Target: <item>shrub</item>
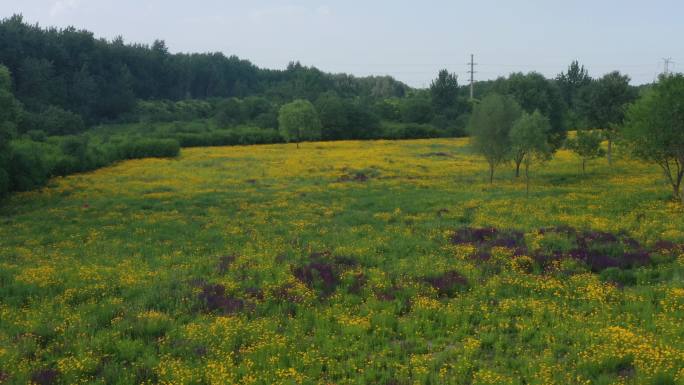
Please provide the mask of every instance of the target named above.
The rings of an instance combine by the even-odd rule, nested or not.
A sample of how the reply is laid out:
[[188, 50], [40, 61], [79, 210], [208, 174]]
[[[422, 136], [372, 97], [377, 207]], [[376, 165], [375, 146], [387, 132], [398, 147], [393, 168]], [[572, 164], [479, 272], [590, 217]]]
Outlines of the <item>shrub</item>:
[[48, 153], [53, 152], [48, 144], [34, 142], [27, 140], [12, 142], [10, 152], [10, 158], [8, 170], [11, 191], [27, 191], [44, 185], [48, 179], [53, 168], [50, 161]]
[[180, 145], [178, 141], [173, 139], [142, 139], [131, 139], [119, 145], [119, 154], [121, 159], [135, 159], [149, 157], [176, 157], [180, 152]]
[[48, 108], [38, 113], [26, 113], [24, 119], [22, 126], [24, 132], [39, 130], [43, 131], [49, 135], [67, 135], [79, 133], [85, 131], [85, 125], [83, 120], [80, 115], [60, 108], [55, 106], [49, 106]]

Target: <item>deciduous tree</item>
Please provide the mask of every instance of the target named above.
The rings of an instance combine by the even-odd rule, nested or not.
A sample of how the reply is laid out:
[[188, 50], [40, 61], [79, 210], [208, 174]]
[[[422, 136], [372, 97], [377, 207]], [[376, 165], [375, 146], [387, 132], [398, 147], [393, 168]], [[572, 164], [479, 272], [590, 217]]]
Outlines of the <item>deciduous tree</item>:
[[575, 138], [567, 140], [567, 147], [580, 156], [582, 171], [585, 174], [587, 161], [593, 159], [604, 156], [605, 152], [601, 147], [601, 143], [603, 140], [603, 136], [600, 130], [578, 130]]
[[671, 76], [662, 76], [653, 89], [628, 108], [626, 123], [623, 130], [624, 137], [632, 152], [638, 158], [658, 164], [662, 168], [672, 187], [674, 198], [680, 198], [684, 204], [684, 194], [681, 190], [681, 183], [684, 176], [684, 75], [679, 74]]
[[579, 94], [578, 107], [585, 119], [590, 129], [600, 129], [604, 131], [608, 144], [607, 156], [609, 165], [612, 164], [612, 149], [617, 129], [623, 122], [627, 105], [636, 99], [637, 95], [636, 89], [628, 84], [630, 80], [629, 76], [620, 74], [617, 70], [605, 75], [598, 80], [594, 81]]
[[511, 147], [510, 130], [521, 114], [521, 109], [517, 102], [510, 96], [493, 93], [485, 97], [479, 104], [475, 105], [469, 124], [469, 130], [473, 147], [486, 158], [489, 166], [489, 179], [492, 184], [495, 168], [500, 164], [510, 159]]
[[546, 117], [537, 110], [531, 114], [524, 112], [520, 118], [512, 127], [510, 133], [512, 152], [516, 158], [517, 166], [522, 161], [525, 167], [526, 190], [529, 195], [529, 169], [531, 164], [535, 162], [543, 162], [549, 160], [552, 156], [555, 149], [549, 142], [550, 123]]
[[321, 124], [316, 109], [309, 101], [300, 99], [284, 105], [280, 109], [278, 119], [280, 131], [285, 140], [289, 142], [295, 142], [299, 149], [299, 142], [307, 140], [316, 140], [321, 138]]

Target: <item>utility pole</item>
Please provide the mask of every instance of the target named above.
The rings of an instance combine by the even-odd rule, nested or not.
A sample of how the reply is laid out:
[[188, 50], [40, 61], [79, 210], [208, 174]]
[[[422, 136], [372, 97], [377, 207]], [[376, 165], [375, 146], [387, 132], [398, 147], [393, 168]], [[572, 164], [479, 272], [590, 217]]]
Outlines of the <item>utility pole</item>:
[[667, 57], [669, 58], [663, 58], [664, 66], [664, 74], [665, 76], [669, 76], [669, 65], [672, 63], [674, 63], [671, 57]]
[[467, 63], [470, 67], [470, 71], [466, 71], [470, 74], [470, 100], [472, 101], [474, 98], [474, 73], [477, 71], [474, 71], [474, 66], [478, 63], [474, 63], [474, 56], [475, 55], [471, 54], [471, 58], [469, 63]]

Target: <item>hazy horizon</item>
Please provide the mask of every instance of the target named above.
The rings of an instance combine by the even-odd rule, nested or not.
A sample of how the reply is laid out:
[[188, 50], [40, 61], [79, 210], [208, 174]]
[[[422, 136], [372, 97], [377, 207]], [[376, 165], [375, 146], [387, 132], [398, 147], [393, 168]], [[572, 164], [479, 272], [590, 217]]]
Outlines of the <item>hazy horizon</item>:
[[565, 70], [571, 61], [577, 59], [596, 77], [615, 69], [630, 75], [634, 84], [650, 83], [663, 69], [663, 57], [673, 57], [670, 70], [679, 71], [678, 59], [684, 60], [684, 48], [676, 43], [676, 37], [684, 35], [684, 25], [678, 19], [684, 6], [674, 1], [657, 1], [648, 5], [635, 1], [574, 2], [570, 5], [538, 0], [517, 4], [491, 1], [477, 3], [428, 1], [419, 6], [384, 1], [367, 4], [358, 1], [318, 3], [311, 1], [262, 1], [247, 3], [212, 0], [193, 3], [156, 0], [137, 1], [129, 0], [8, 0], [0, 4], [0, 17], [22, 14], [26, 22], [47, 27], [74, 27], [91, 31], [98, 37], [112, 39], [120, 35], [128, 43], [150, 44], [156, 39], [164, 40], [171, 52], [221, 52], [248, 60], [262, 68], [283, 69], [291, 60], [329, 72], [344, 72], [359, 76], [389, 75], [414, 87], [426, 87], [442, 67], [459, 75], [460, 85], [468, 82], [467, 65], [471, 53], [475, 55], [476, 80], [492, 79], [514, 72], [537, 71], [550, 78]]

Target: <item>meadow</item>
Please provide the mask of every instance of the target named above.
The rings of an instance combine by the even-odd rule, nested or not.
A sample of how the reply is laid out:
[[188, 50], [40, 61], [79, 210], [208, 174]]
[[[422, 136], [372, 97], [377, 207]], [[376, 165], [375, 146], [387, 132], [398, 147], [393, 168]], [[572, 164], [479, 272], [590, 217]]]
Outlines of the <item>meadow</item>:
[[529, 197], [523, 180], [514, 178], [512, 166], [501, 167], [490, 185], [485, 161], [470, 151], [467, 138], [397, 141], [348, 141], [266, 145], [183, 149], [177, 158], [129, 160], [92, 172], [57, 178], [38, 191], [13, 194], [0, 208], [0, 383], [76, 384], [83, 383], [140, 384], [674, 384], [684, 382], [684, 214], [657, 167], [617, 157], [610, 169], [603, 158], [590, 162], [584, 175], [578, 157], [562, 149], [553, 160], [533, 170]]

